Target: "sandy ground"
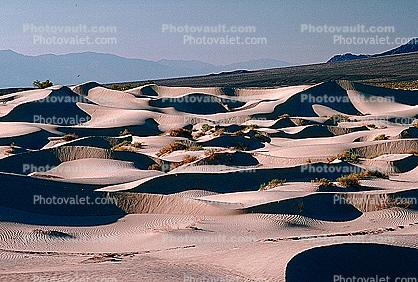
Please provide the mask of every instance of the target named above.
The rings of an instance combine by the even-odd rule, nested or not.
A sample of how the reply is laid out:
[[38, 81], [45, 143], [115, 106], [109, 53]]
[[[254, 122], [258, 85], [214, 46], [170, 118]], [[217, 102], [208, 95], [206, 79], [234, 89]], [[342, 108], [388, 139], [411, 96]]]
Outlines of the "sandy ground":
[[[47, 89], [19, 92], [0, 96], [0, 281], [380, 281], [371, 279], [390, 278], [383, 281], [418, 281], [418, 125], [418, 91], [392, 90], [343, 81], [276, 88], [202, 88], [147, 85], [121, 92], [91, 82], [73, 87], [55, 86]], [[352, 173], [349, 184], [340, 178]]]

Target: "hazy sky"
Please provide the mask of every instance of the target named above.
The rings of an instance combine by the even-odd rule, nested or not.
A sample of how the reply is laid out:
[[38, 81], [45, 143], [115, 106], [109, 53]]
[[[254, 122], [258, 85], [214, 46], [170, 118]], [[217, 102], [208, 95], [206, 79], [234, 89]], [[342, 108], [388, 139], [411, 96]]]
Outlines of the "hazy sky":
[[[418, 0], [355, 1], [320, 0], [304, 1], [297, 0], [281, 1], [196, 0], [186, 1], [153, 0], [149, 1], [112, 1], [108, 0], [88, 1], [31, 1], [1, 0], [0, 5], [0, 49], [11, 49], [17, 52], [30, 55], [50, 53], [58, 54], [74, 52], [90, 51], [111, 53], [123, 56], [153, 60], [171, 59], [197, 60], [217, 64], [225, 64], [253, 59], [268, 58], [287, 61], [293, 64], [304, 64], [324, 61], [336, 53], [352, 52], [357, 53], [376, 53], [396, 47], [395, 38], [410, 37], [417, 36]], [[364, 25], [367, 30], [372, 26], [382, 28], [385, 32], [355, 32], [349, 33], [337, 30], [347, 26]], [[189, 32], [183, 30], [185, 25], [194, 30], [222, 25], [217, 32]], [[383, 37], [389, 36], [391, 44], [386, 43], [374, 44], [367, 38], [376, 36]], [[248, 42], [238, 45], [221, 43], [237, 36]], [[346, 38], [357, 37], [356, 41], [350, 44], [349, 39], [335, 43], [334, 38], [338, 36]], [[239, 27], [247, 29], [247, 32], [231, 32], [230, 28]], [[88, 44], [77, 41], [86, 36], [93, 41]], [[301, 32], [302, 26], [311, 28], [311, 32]], [[105, 28], [105, 32], [98, 32], [93, 30], [100, 27]], [[89, 32], [81, 29], [79, 25], [86, 26]], [[171, 31], [163, 31], [163, 27], [171, 27]], [[324, 31], [324, 25], [328, 25], [329, 32]], [[64, 32], [63, 28], [74, 30]], [[47, 31], [42, 29], [55, 29]]]

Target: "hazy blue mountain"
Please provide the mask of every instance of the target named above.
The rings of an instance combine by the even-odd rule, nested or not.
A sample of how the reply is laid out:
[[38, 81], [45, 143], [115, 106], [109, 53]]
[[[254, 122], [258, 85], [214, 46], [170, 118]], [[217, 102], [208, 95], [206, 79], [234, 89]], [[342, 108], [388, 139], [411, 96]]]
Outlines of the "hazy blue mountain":
[[10, 50], [0, 50], [0, 63], [2, 67], [0, 73], [0, 88], [32, 86], [32, 80], [44, 80], [48, 79], [52, 81], [56, 84], [75, 84], [87, 81], [97, 81], [103, 83], [143, 80], [207, 74], [238, 69], [249, 69], [247, 70], [288, 66], [289, 64], [281, 61], [266, 59], [249, 61], [236, 64], [218, 66], [198, 61], [174, 60], [166, 60], [154, 61], [139, 59], [126, 58], [111, 54], [96, 53], [92, 52], [74, 53], [59, 55], [54, 55], [50, 54], [35, 56], [28, 56], [20, 54]]
[[336, 55], [327, 61], [332, 63], [335, 62], [348, 61], [352, 60], [365, 59], [372, 57], [377, 57], [402, 54], [414, 52], [418, 52], [418, 38], [414, 38], [407, 43], [396, 48], [386, 51], [382, 53], [371, 55], [366, 55], [362, 54], [358, 55], [350, 53], [348, 53], [340, 55]]

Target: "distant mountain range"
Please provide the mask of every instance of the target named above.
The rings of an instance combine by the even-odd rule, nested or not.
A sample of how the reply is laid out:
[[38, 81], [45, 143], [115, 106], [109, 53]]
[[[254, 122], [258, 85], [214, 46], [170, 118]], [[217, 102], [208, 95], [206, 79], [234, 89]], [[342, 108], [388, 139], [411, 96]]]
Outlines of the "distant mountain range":
[[398, 47], [382, 53], [372, 55], [368, 55], [362, 54], [358, 55], [350, 53], [348, 53], [340, 55], [336, 55], [331, 58], [326, 62], [332, 63], [337, 62], [354, 60], [371, 58], [372, 57], [378, 57], [392, 55], [402, 54], [414, 52], [418, 52], [418, 38], [416, 38], [411, 40], [407, 43]]
[[81, 83], [87, 81], [96, 81], [104, 83], [158, 79], [185, 76], [203, 75], [228, 71], [233, 71], [238, 69], [249, 70], [289, 66], [289, 63], [272, 59], [258, 59], [234, 64], [224, 65], [215, 65], [198, 61], [174, 60], [166, 60], [154, 61], [139, 59], [126, 58], [111, 54], [88, 52], [59, 55], [47, 54], [48, 55], [31, 56], [23, 55], [10, 50], [0, 50], [0, 64], [2, 67], [0, 71], [0, 88], [15, 87], [24, 87], [31, 86], [34, 80], [44, 80], [48, 79], [56, 84], [63, 84], [67, 85]]

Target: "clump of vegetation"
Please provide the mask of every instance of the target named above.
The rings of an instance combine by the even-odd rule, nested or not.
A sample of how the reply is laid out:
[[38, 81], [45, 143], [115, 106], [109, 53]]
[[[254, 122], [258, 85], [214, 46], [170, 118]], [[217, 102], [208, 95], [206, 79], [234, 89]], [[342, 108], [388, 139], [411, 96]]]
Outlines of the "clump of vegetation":
[[111, 150], [116, 151], [124, 151], [127, 149], [123, 147], [125, 147], [130, 145], [130, 142], [126, 140], [122, 142], [115, 145], [111, 148]]
[[79, 138], [76, 134], [72, 133], [68, 134], [67, 134], [62, 137], [63, 140], [66, 141], [70, 141], [75, 140]]
[[182, 150], [186, 150], [190, 147], [189, 146], [181, 142], [175, 141], [175, 142], [168, 144], [163, 147], [157, 152], [157, 156], [160, 156], [168, 154], [175, 151]]
[[124, 91], [134, 88], [135, 86], [129, 83], [127, 84], [112, 84], [109, 88], [113, 90]]
[[225, 131], [225, 129], [223, 128], [218, 128], [220, 129], [216, 129], [213, 133], [214, 136], [220, 136], [224, 135]]
[[282, 120], [290, 117], [290, 115], [286, 113], [281, 115], [278, 117], [278, 120]]
[[33, 80], [33, 85], [38, 88], [41, 89], [47, 88], [48, 87], [53, 86], [53, 83], [52, 82], [48, 80], [44, 81], [35, 80], [34, 82]]
[[374, 177], [378, 178], [389, 179], [389, 176], [388, 175], [376, 170], [374, 171], [368, 171], [364, 173], [363, 172], [364, 177]]
[[186, 150], [191, 151], [198, 151], [203, 150], [203, 147], [200, 145], [195, 145], [191, 146]]
[[232, 133], [231, 132], [231, 136], [244, 136], [245, 135], [244, 130], [240, 130], [236, 131]]
[[350, 187], [356, 187], [360, 186], [359, 181], [365, 176], [361, 173], [353, 173], [351, 174], [339, 177], [337, 180], [338, 183], [342, 186], [347, 188]]
[[384, 140], [388, 140], [388, 137], [384, 134], [383, 134], [376, 136], [374, 139], [374, 141]]
[[147, 169], [150, 170], [154, 170], [161, 171], [162, 169], [161, 165], [157, 163], [152, 163], [154, 164], [149, 165]]
[[217, 153], [220, 152], [220, 149], [208, 149], [210, 150], [206, 150], [204, 154], [205, 155], [205, 159], [206, 163], [211, 163], [215, 161], [217, 157]]
[[376, 129], [378, 127], [374, 124], [369, 124], [365, 126], [367, 126], [367, 127], [372, 129]]
[[192, 134], [191, 130], [189, 130], [182, 128], [178, 128], [176, 129], [170, 129], [169, 131], [165, 132], [165, 136], [166, 135], [174, 137], [179, 137], [192, 138]]
[[131, 134], [128, 129], [125, 129], [119, 132], [119, 136], [131, 135]]
[[273, 179], [267, 183], [260, 184], [259, 191], [263, 191], [271, 189], [276, 187], [281, 186], [285, 183], [286, 183], [286, 179]]
[[254, 124], [249, 124], [251, 125], [247, 125], [244, 129], [245, 130], [254, 130], [258, 128], [258, 125]]
[[15, 153], [14, 143], [13, 143], [8, 147], [10, 148], [7, 148], [4, 152], [5, 155], [10, 155]]
[[311, 122], [308, 120], [300, 118], [292, 118], [292, 122], [297, 126], [305, 126], [310, 124]]
[[360, 161], [359, 155], [355, 153], [352, 151], [346, 151], [346, 152], [339, 154], [335, 157], [327, 160], [330, 162], [331, 162], [336, 159], [337, 159], [348, 162], [353, 163], [359, 163]]
[[255, 131], [254, 135], [254, 139], [255, 138], [261, 141], [262, 142], [269, 142], [270, 140], [270, 139], [267, 134], [259, 131]]
[[211, 126], [207, 124], [203, 124], [201, 128], [202, 132], [206, 133], [208, 131], [214, 128], [212, 127], [214, 126]]
[[385, 174], [378, 171], [367, 171], [363, 172], [357, 173], [352, 173], [348, 175], [342, 176], [341, 177], [337, 179], [337, 181], [341, 186], [346, 187], [358, 187], [359, 185], [359, 181], [364, 179], [373, 178], [373, 177], [378, 178], [388, 179], [390, 177], [389, 176]]
[[173, 168], [177, 168], [178, 167], [186, 164], [191, 163], [197, 160], [197, 157], [195, 156], [186, 155], [183, 159], [183, 160], [177, 163], [175, 163], [173, 164]]
[[143, 144], [140, 142], [134, 142], [130, 145], [133, 147], [138, 149], [142, 149], [143, 148]]
[[416, 81], [407, 81], [389, 82], [380, 82], [370, 83], [376, 86], [394, 89], [412, 90], [417, 89], [418, 89], [418, 80], [414, 80]]
[[330, 180], [325, 178], [317, 179], [318, 178], [311, 180], [311, 183], [318, 184], [320, 186], [335, 186], [333, 182]]
[[59, 231], [54, 230], [50, 230], [34, 229], [33, 232], [35, 233], [44, 235], [53, 237], [66, 238], [73, 238], [74, 236], [70, 234]]

